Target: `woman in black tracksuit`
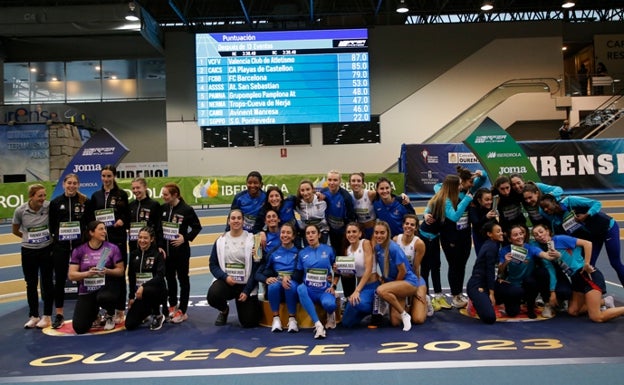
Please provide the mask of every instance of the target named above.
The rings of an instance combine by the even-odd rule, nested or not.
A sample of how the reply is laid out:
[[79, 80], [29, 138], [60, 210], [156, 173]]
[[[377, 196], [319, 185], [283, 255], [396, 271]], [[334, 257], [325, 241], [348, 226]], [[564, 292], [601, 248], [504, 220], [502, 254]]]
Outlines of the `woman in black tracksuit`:
[[[190, 291], [189, 266], [191, 253], [190, 244], [203, 228], [193, 208], [186, 203], [180, 195], [180, 189], [176, 183], [168, 183], [163, 187], [162, 195], [164, 202], [161, 217], [161, 225], [163, 236], [160, 246], [166, 251], [166, 277], [168, 289], [169, 309], [169, 316], [173, 323], [180, 323], [188, 319], [187, 312]], [[178, 281], [180, 285], [180, 293], [179, 304], [177, 293]]]
[[57, 329], [64, 325], [64, 298], [70, 257], [72, 250], [83, 243], [83, 232], [86, 227], [85, 212], [89, 204], [88, 198], [79, 192], [79, 180], [76, 174], [71, 173], [66, 175], [63, 180], [64, 193], [50, 202], [49, 215], [50, 230], [54, 241], [52, 251], [55, 278], [54, 289], [54, 301], [56, 308], [56, 315], [52, 321], [52, 328]]
[[[114, 244], [119, 248], [124, 263], [124, 267], [127, 266], [128, 255], [127, 250], [127, 231], [129, 227], [130, 217], [128, 194], [118, 186], [115, 180], [116, 174], [116, 166], [108, 164], [104, 166], [101, 172], [102, 188], [94, 193], [91, 198], [89, 213], [87, 223], [95, 219], [105, 224], [107, 233], [107, 241]], [[116, 306], [115, 323], [118, 324], [123, 321], [126, 302], [127, 287], [124, 285], [122, 296]]]
[[157, 330], [161, 328], [165, 318], [166, 305], [161, 309], [161, 304], [166, 304], [167, 290], [165, 279], [165, 262], [163, 253], [157, 248], [155, 232], [152, 227], [146, 226], [137, 233], [137, 248], [130, 252], [128, 269], [129, 289], [129, 308], [125, 324], [127, 330], [136, 329], [146, 317], [152, 315], [150, 330]]
[[131, 188], [135, 198], [129, 205], [130, 215], [130, 222], [129, 239], [128, 244], [130, 253], [137, 249], [137, 239], [139, 230], [146, 226], [151, 227], [154, 231], [157, 242], [162, 235], [160, 229], [161, 211], [161, 207], [160, 203], [150, 197], [147, 188], [147, 181], [143, 178], [135, 178], [131, 183]]

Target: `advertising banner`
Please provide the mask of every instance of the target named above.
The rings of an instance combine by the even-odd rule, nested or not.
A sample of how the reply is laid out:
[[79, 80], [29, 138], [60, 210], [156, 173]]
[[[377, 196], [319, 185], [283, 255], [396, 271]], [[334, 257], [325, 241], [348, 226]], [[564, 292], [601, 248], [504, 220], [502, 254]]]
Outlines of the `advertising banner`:
[[[68, 174], [73, 173], [78, 175], [80, 182], [80, 191], [84, 194], [89, 197], [101, 187], [101, 171], [103, 166], [110, 164], [117, 166], [129, 150], [120, 142], [106, 129], [102, 128], [91, 136], [73, 157], [61, 175], [59, 181], [62, 181]], [[58, 183], [52, 195], [51, 199], [63, 193], [63, 188], [62, 183]]]
[[[541, 182], [562, 187], [565, 193], [571, 195], [624, 193], [624, 139], [596, 139], [588, 140], [529, 141], [517, 143], [533, 166]], [[442, 181], [447, 174], [456, 173], [455, 167], [471, 155], [476, 158], [465, 144], [415, 144], [403, 146], [401, 161], [405, 171], [405, 191], [410, 197], [418, 199], [431, 197], [433, 193], [432, 185]], [[423, 150], [427, 153], [428, 159], [437, 159], [437, 163], [422, 163]], [[495, 180], [499, 173], [489, 173], [490, 180]], [[454, 151], [462, 156], [455, 158]], [[451, 157], [457, 162], [450, 162]], [[429, 178], [429, 170], [433, 171]], [[478, 164], [478, 168], [485, 167]], [[453, 152], [449, 152], [451, 147]]]
[[539, 182], [540, 178], [524, 152], [512, 137], [501, 127], [491, 119], [487, 118], [473, 131], [473, 133], [463, 142], [475, 155], [491, 177], [492, 183], [498, 175], [520, 174], [526, 180], [531, 180], [535, 182]]
[[[149, 195], [162, 203], [161, 190], [166, 183], [173, 182], [179, 185], [182, 196], [188, 204], [197, 207], [209, 207], [217, 205], [230, 205], [235, 194], [246, 189], [246, 176], [206, 176], [202, 177], [184, 177], [146, 178]], [[9, 183], [0, 185], [0, 219], [12, 218], [15, 209], [27, 201], [27, 190], [30, 183]], [[305, 179], [311, 180], [318, 189], [326, 186], [326, 175], [263, 175], [264, 189], [273, 185], [278, 186], [285, 195], [296, 195], [299, 182]], [[393, 186], [395, 195], [403, 192], [404, 178], [403, 173], [386, 173], [384, 174], [366, 174], [364, 180], [365, 188], [374, 190], [377, 179], [382, 176], [390, 180]], [[131, 183], [132, 179], [117, 179], [118, 186], [126, 191], [132, 201]], [[61, 185], [54, 182], [38, 182], [44, 184], [50, 200], [50, 193]], [[81, 178], [80, 191], [90, 197], [92, 193], [85, 189]], [[342, 175], [343, 181], [341, 185], [348, 190], [347, 175]]]
[[0, 127], [0, 173], [1, 181], [5, 183], [11, 182], [48, 180], [50, 176], [49, 173], [49, 146], [48, 127], [44, 124], [2, 124]]

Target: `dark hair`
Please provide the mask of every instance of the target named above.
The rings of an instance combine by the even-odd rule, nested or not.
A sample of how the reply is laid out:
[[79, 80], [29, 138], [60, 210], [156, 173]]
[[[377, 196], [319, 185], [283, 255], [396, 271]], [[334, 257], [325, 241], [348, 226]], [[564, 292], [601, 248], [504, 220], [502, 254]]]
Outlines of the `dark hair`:
[[502, 184], [506, 183], [510, 183], [510, 178], [506, 175], [501, 175], [495, 180], [494, 184], [494, 188], [498, 189]]
[[557, 199], [554, 195], [550, 194], [542, 194], [540, 198], [540, 204], [544, 201], [548, 201], [557, 204], [559, 203]]
[[294, 223], [290, 222], [285, 222], [287, 223], [282, 224], [280, 228], [280, 230], [281, 232], [281, 228], [286, 227], [292, 228], [291, 229], [293, 233], [293, 236], [296, 237], [297, 235], [297, 229]]
[[419, 228], [419, 220], [416, 214], [408, 213], [406, 215], [405, 213], [402, 219], [402, 223], [403, 223], [407, 220], [405, 219], [410, 219], [410, 218], [415, 220], [415, 229], [418, 230]]
[[458, 165], [457, 167], [456, 165], [457, 174], [462, 182], [463, 181], [464, 181], [472, 179], [473, 175], [472, 171], [460, 165]]
[[284, 200], [284, 196], [282, 191], [281, 190], [278, 186], [269, 186], [266, 190], [266, 196], [265, 201], [263, 205], [264, 210], [266, 211], [270, 210], [274, 210], [274, 209], [269, 202], [269, 194], [273, 191], [277, 191], [281, 198], [280, 208], [279, 206], [278, 210], [279, 210], [283, 204]]
[[481, 205], [480, 201], [485, 194], [492, 194], [492, 192], [490, 189], [481, 187], [475, 193], [473, 197], [473, 201], [472, 201], [475, 207], [479, 207]]
[[511, 233], [514, 228], [519, 228], [523, 229], [525, 233], [524, 242], [525, 244], [528, 240], [529, 236], [529, 232], [527, 226], [523, 224], [518, 223], [516, 224], [511, 225], [510, 230], [509, 228], [508, 238], [511, 239]]
[[247, 176], [246, 181], [250, 178], [255, 177], [259, 180], [260, 184], [262, 184], [262, 175], [257, 171], [251, 171]]
[[482, 236], [487, 238], [487, 233], [491, 233], [493, 230], [495, 225], [496, 226], [500, 226], [500, 224], [495, 220], [490, 220], [486, 222], [485, 222], [481, 228], [480, 233]]
[[86, 230], [88, 230], [84, 232], [84, 240], [88, 242], [92, 237], [90, 232], [94, 232], [97, 227], [101, 224], [103, 225], [105, 223], [97, 220], [93, 220], [86, 225]]
[[150, 226], [144, 226], [139, 230], [139, 234], [141, 232], [147, 232], [153, 240], [156, 237], [154, 229]]
[[541, 191], [537, 185], [533, 182], [531, 181], [527, 181], [529, 182], [526, 182], [523, 188], [522, 193], [526, 192], [535, 193], [539, 195], [541, 198]]
[[108, 164], [104, 166], [103, 166], [101, 171], [103, 171], [108, 170], [112, 172], [113, 176], [113, 184], [115, 189], [119, 189], [119, 188], [116, 181], [116, 172], [117, 172], [116, 168], [117, 167], [112, 164]]

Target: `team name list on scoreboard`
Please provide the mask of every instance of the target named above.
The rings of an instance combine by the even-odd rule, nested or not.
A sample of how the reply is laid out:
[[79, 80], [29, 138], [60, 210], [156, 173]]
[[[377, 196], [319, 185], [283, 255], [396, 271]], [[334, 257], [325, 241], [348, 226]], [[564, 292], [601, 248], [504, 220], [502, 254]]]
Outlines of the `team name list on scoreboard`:
[[197, 38], [197, 73], [198, 125], [205, 126], [345, 122], [370, 121], [369, 73], [366, 30], [332, 30], [326, 31], [264, 32], [240, 34], [200, 34]]

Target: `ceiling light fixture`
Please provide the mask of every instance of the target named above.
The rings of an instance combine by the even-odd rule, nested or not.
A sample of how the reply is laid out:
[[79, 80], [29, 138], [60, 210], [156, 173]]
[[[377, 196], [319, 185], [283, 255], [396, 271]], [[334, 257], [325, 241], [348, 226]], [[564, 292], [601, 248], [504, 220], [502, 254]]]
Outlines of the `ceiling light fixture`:
[[407, 13], [409, 10], [407, 6], [405, 4], [405, 0], [400, 0], [400, 2], [398, 6], [397, 7], [396, 12], [399, 13]]
[[561, 5], [562, 8], [567, 9], [571, 8], [575, 6], [575, 2], [573, 1], [566, 1], [564, 0]]
[[489, 1], [484, 1], [481, 6], [480, 9], [483, 11], [489, 11], [493, 9], [493, 2]]
[[128, 5], [129, 10], [125, 18], [128, 21], [138, 21], [140, 20], [137, 14], [136, 9], [136, 4], [133, 2], [129, 2]]

